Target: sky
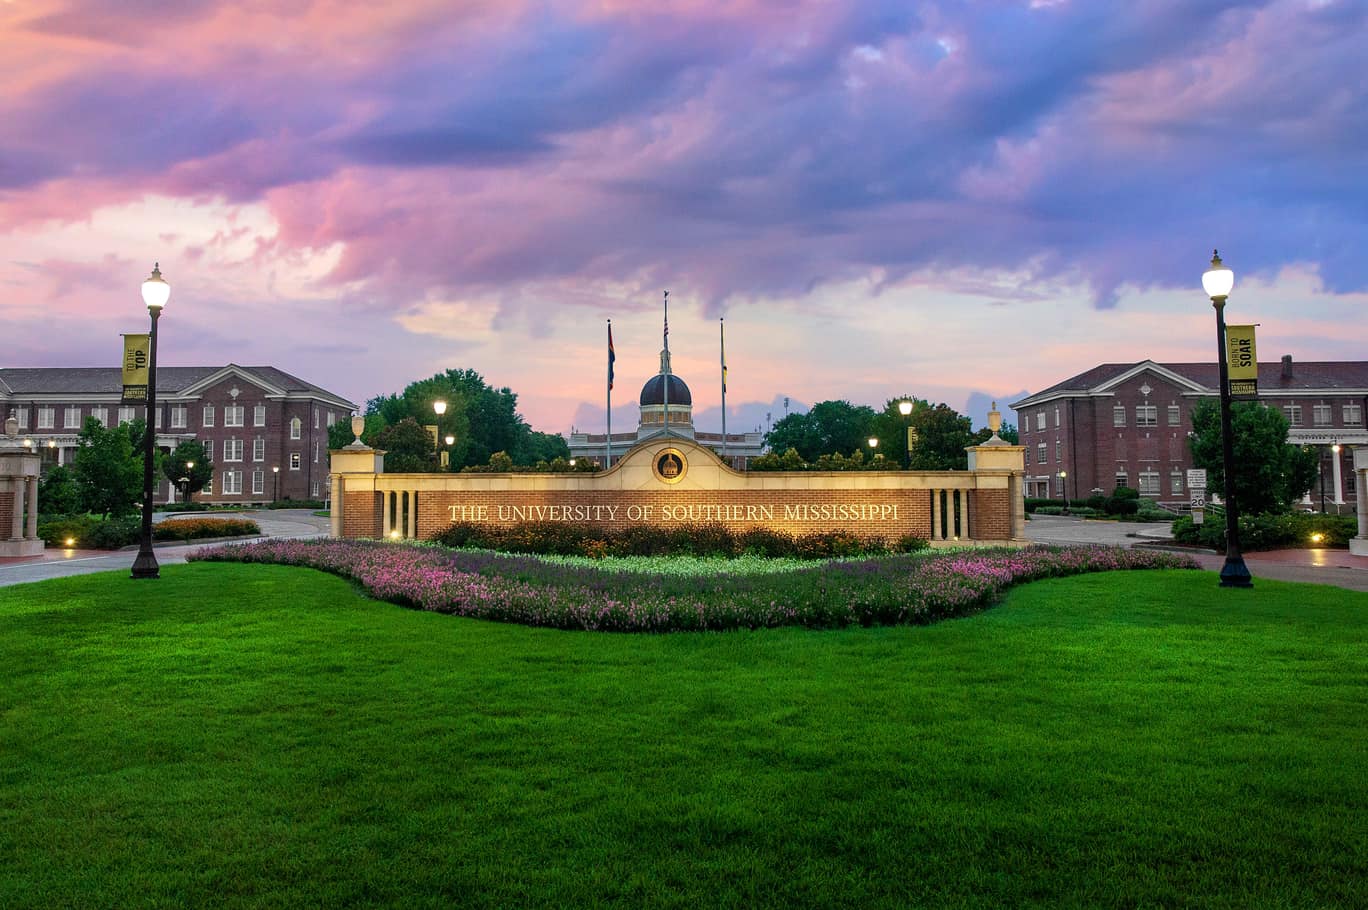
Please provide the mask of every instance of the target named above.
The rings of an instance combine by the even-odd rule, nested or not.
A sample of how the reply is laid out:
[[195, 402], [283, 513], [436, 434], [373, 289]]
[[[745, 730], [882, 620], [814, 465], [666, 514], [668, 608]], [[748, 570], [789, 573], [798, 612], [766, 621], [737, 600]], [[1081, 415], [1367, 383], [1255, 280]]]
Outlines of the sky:
[[750, 430], [826, 398], [876, 406], [906, 394], [946, 403], [984, 424], [989, 401], [1009, 402], [1103, 362], [1215, 360], [1215, 318], [1199, 284], [1214, 247], [1237, 275], [1226, 319], [1258, 324], [1261, 359], [1366, 359], [1368, 333], [1368, 5], [1364, 0], [856, 2], [844, 0], [660, 0], [280, 3], [261, 0], [0, 0], [0, 367], [118, 365], [121, 333], [146, 330], [138, 287], [156, 261], [173, 290], [158, 327], [161, 365], [275, 365], [359, 403], [448, 368], [475, 369], [493, 386], [512, 388], [530, 425], [551, 433], [604, 428], [607, 319], [615, 340], [614, 429], [636, 426], [636, 393], [660, 365], [662, 291], [669, 290], [672, 367], [691, 386], [698, 428], [720, 428], [719, 320], [726, 319], [728, 431]]

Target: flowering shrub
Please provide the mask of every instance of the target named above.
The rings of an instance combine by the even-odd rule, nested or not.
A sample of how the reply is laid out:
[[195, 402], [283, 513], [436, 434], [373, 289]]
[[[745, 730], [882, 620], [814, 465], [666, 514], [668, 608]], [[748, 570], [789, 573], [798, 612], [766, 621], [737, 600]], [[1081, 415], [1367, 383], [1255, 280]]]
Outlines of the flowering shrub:
[[247, 519], [210, 518], [195, 517], [183, 519], [169, 519], [154, 525], [153, 534], [156, 540], [187, 540], [261, 534], [260, 528], [255, 521]]
[[1175, 554], [1095, 547], [960, 551], [829, 562], [777, 574], [739, 573], [726, 568], [683, 575], [655, 572], [635, 572], [485, 552], [452, 552], [439, 547], [327, 539], [323, 540], [270, 540], [193, 552], [190, 560], [272, 563], [312, 567], [355, 580], [373, 597], [421, 609], [470, 617], [568, 629], [655, 632], [771, 627], [797, 625], [818, 628], [882, 624], [923, 623], [976, 610], [996, 602], [1010, 585], [1035, 579], [1117, 569], [1197, 568], [1191, 558]]

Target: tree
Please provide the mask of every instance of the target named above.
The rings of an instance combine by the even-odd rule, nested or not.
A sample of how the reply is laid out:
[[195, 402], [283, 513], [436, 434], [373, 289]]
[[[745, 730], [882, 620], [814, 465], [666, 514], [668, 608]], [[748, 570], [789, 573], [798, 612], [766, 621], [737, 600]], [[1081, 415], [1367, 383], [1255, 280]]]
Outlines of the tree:
[[[943, 403], [936, 404], [910, 395], [888, 400], [873, 422], [873, 434], [881, 440], [877, 449], [899, 468], [903, 465], [907, 449], [907, 429], [909, 422], [916, 432], [910, 467], [915, 470], [947, 470], [968, 468], [965, 447], [981, 443], [991, 436], [989, 431], [973, 432], [971, 421]], [[913, 410], [907, 418], [899, 410], [900, 402], [912, 400]]]
[[395, 473], [435, 472], [437, 457], [434, 442], [430, 434], [412, 418], [404, 418], [394, 425], [386, 427], [376, 435], [375, 447], [385, 451], [385, 471]]
[[875, 411], [866, 405], [855, 406], [844, 400], [817, 402], [806, 414], [792, 413], [775, 423], [765, 438], [766, 445], [774, 453], [794, 448], [803, 460], [812, 462], [824, 455], [851, 454], [865, 450], [874, 423]]
[[39, 507], [42, 514], [59, 515], [69, 515], [82, 512], [83, 508], [81, 490], [80, 486], [71, 470], [60, 464], [49, 469], [43, 476], [39, 485]]
[[1008, 423], [1004, 423], [999, 430], [999, 438], [1013, 445], [1020, 445], [1019, 434], [1016, 425]]
[[[1284, 512], [1314, 484], [1318, 468], [1318, 454], [1287, 443], [1289, 423], [1281, 411], [1258, 402], [1233, 402], [1231, 412], [1235, 499], [1240, 512], [1249, 515]], [[1192, 411], [1193, 433], [1188, 439], [1194, 465], [1208, 471], [1208, 489], [1218, 493], [1224, 491], [1224, 478], [1219, 401], [1207, 399], [1200, 402]]]
[[145, 424], [141, 419], [107, 429], [94, 417], [87, 419], [79, 435], [79, 446], [73, 458], [73, 472], [80, 489], [83, 506], [87, 511], [107, 517], [121, 517], [135, 512], [143, 494], [143, 462], [141, 445], [144, 438]]
[[[212, 477], [214, 472], [214, 466], [201, 444], [193, 439], [180, 442], [172, 453], [161, 460], [161, 472], [171, 481], [176, 490], [181, 490], [186, 502], [193, 491], [202, 490]], [[182, 483], [183, 478], [189, 482]]]

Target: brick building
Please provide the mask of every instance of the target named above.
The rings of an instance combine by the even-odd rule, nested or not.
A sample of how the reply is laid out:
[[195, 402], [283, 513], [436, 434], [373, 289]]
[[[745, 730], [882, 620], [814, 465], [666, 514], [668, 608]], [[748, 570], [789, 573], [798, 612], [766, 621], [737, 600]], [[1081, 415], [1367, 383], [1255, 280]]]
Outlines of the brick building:
[[[1186, 470], [1192, 466], [1187, 437], [1191, 430], [1191, 411], [1202, 398], [1218, 399], [1218, 363], [1162, 364], [1146, 360], [1137, 363], [1100, 365], [1011, 404], [1017, 415], [1021, 444], [1026, 448], [1026, 496], [1085, 498], [1095, 490], [1108, 491], [1119, 485], [1134, 487], [1146, 497], [1174, 507], [1187, 506]], [[1323, 482], [1327, 511], [1353, 511], [1343, 506], [1356, 501], [1352, 450], [1368, 445], [1364, 414], [1368, 409], [1368, 362], [1297, 362], [1285, 355], [1280, 362], [1259, 364], [1258, 397], [1263, 404], [1281, 409], [1290, 422], [1289, 441], [1321, 450], [1321, 479], [1303, 501], [1319, 509]]]
[[[356, 404], [274, 367], [226, 366], [157, 368], [156, 442], [167, 453], [183, 440], [197, 440], [205, 447], [215, 467], [213, 479], [193, 499], [218, 503], [265, 502], [275, 499], [324, 499], [328, 489], [328, 426], [356, 410]], [[20, 437], [42, 454], [45, 466], [69, 463], [78, 445], [78, 435], [86, 419], [93, 416], [108, 426], [145, 416], [145, 406], [121, 406], [121, 371], [117, 368], [0, 368], [0, 422], [15, 416]], [[156, 500], [168, 501], [173, 494], [169, 480], [158, 474]]]

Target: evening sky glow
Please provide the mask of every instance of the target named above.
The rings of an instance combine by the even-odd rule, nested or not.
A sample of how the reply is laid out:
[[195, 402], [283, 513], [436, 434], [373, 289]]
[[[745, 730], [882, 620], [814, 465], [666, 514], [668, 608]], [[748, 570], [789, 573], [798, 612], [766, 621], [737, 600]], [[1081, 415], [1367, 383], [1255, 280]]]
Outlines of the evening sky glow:
[[1364, 359], [1368, 346], [1368, 4], [1354, 0], [913, 3], [800, 0], [402, 3], [102, 0], [82, 3], [0, 0], [0, 367], [117, 365], [120, 333], [146, 330], [138, 288], [156, 260], [174, 290], [160, 324], [162, 365], [272, 364], [359, 402], [453, 366], [519, 393], [519, 408], [536, 430], [603, 429], [606, 318], [617, 346], [614, 429], [635, 427], [637, 390], [659, 365], [661, 290], [670, 290], [673, 367], [691, 386], [699, 427], [719, 428], [718, 317], [727, 317], [729, 431], [752, 429], [789, 396], [795, 409], [831, 397], [875, 406], [906, 392], [966, 410], [981, 426], [988, 399], [1011, 400], [1102, 362], [1214, 360], [1214, 320], [1199, 279], [1215, 246], [1237, 274], [1226, 318], [1259, 324], [1261, 358]]

